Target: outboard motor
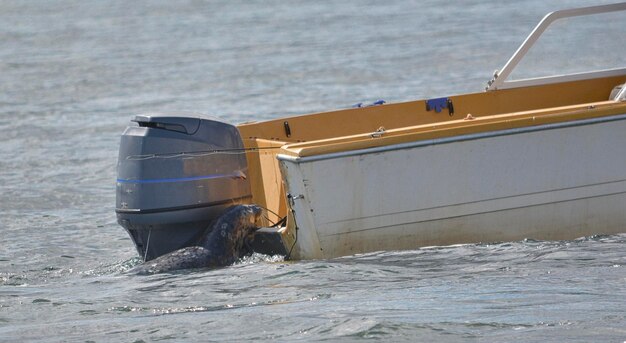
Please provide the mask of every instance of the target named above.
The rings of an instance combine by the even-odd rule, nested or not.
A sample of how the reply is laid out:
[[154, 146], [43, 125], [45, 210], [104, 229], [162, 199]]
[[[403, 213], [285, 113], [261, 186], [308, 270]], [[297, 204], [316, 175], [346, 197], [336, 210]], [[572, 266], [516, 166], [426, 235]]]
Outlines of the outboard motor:
[[206, 234], [210, 224], [229, 207], [235, 204], [251, 202], [250, 184], [246, 177], [247, 165], [243, 143], [236, 127], [201, 115], [146, 114], [137, 116], [132, 120], [139, 126], [128, 126], [122, 136], [119, 153], [116, 198], [116, 210], [118, 223], [128, 231], [139, 253], [144, 260], [150, 260], [172, 251], [195, 244]]

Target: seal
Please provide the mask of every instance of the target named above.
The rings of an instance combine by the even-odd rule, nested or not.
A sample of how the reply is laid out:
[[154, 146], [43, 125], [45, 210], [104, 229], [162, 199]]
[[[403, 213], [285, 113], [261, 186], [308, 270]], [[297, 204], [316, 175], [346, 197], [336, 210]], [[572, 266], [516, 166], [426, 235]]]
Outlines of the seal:
[[237, 205], [230, 208], [213, 224], [212, 229], [196, 246], [187, 247], [169, 253], [135, 267], [130, 271], [140, 274], [152, 274], [192, 268], [212, 268], [226, 266], [232, 264], [241, 256], [245, 242], [259, 229], [254, 225], [261, 213], [261, 208], [255, 205]]

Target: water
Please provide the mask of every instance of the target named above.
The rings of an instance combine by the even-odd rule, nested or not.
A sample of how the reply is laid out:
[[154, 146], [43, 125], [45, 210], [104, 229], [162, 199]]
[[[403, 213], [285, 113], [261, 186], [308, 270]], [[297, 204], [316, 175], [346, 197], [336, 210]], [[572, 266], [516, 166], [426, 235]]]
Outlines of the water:
[[246, 1], [219, 2], [117, 1], [0, 1], [0, 274], [0, 341], [237, 341], [255, 339], [270, 341], [383, 339], [397, 341], [626, 341], [626, 235], [588, 237], [566, 242], [522, 242], [470, 245], [369, 254], [321, 261], [284, 262], [280, 257], [254, 256], [229, 268], [200, 272], [143, 276], [124, 273], [139, 261], [129, 238], [114, 220], [115, 169], [119, 136], [134, 113], [162, 110], [202, 111], [234, 123], [339, 108], [382, 99], [392, 102], [481, 90], [495, 68], [501, 67], [536, 22], [549, 10], [602, 3], [598, 1], [523, 2], [473, 1], [446, 4], [436, 1]]

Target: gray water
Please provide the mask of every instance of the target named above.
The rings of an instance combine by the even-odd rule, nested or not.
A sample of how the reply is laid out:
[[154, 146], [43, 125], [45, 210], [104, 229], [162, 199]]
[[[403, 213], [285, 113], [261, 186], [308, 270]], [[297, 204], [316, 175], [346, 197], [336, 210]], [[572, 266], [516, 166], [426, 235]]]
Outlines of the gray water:
[[392, 341], [626, 341], [626, 235], [598, 236], [558, 242], [527, 241], [442, 247], [401, 252], [383, 252], [327, 260], [284, 262], [282, 258], [256, 255], [225, 269], [145, 276], [124, 273], [140, 261], [129, 238], [115, 222], [114, 205], [118, 139], [133, 114], [150, 111], [179, 110], [204, 112], [233, 123], [335, 109], [382, 99], [393, 102], [482, 90], [494, 69], [502, 66], [543, 14], [556, 9], [603, 3], [599, 1], [474, 1], [452, 2], [424, 1], [131, 1], [13, 1], [0, 2], [0, 341], [239, 341], [253, 339], [269, 341], [321, 340], [342, 341], [377, 339]]

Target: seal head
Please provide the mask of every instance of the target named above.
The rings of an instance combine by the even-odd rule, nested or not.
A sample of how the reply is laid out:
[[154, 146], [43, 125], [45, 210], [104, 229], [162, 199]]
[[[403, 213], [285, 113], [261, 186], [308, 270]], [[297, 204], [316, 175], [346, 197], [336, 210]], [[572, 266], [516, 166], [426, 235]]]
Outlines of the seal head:
[[210, 233], [201, 240], [198, 245], [217, 253], [216, 255], [221, 256], [224, 261], [220, 265], [229, 265], [236, 261], [240, 256], [245, 243], [259, 228], [254, 224], [260, 217], [262, 210], [259, 206], [253, 205], [237, 205], [226, 211], [213, 225]]

